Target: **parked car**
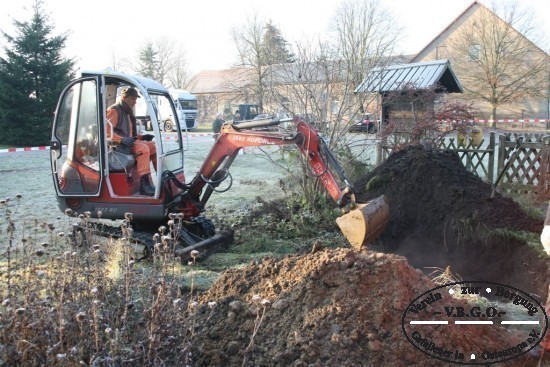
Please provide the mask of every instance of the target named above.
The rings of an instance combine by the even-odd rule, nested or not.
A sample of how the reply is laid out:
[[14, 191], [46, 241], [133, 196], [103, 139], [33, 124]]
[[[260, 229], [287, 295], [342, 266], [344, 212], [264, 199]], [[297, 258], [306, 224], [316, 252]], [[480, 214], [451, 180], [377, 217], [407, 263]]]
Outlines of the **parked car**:
[[352, 125], [350, 127], [348, 131], [351, 132], [361, 132], [372, 133], [376, 132], [377, 128], [377, 121], [374, 116], [373, 114], [367, 113], [362, 116], [359, 121]]

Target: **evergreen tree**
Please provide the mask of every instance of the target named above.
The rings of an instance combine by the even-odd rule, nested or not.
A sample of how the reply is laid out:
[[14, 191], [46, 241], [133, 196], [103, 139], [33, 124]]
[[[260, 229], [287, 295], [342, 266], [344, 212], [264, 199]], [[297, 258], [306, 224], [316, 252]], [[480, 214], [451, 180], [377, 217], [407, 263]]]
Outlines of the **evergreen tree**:
[[157, 72], [159, 64], [157, 57], [158, 53], [155, 48], [152, 42], [148, 41], [139, 51], [138, 66], [137, 71], [141, 76], [157, 80]]
[[0, 143], [19, 146], [38, 145], [43, 145], [48, 143], [50, 139], [52, 119], [60, 93], [65, 86], [74, 76], [74, 60], [65, 58], [61, 55], [67, 39], [67, 34], [52, 36], [53, 27], [50, 23], [42, 8], [42, 0], [36, 0], [33, 6], [33, 12], [31, 20], [22, 22], [14, 20], [17, 35], [13, 36], [1, 32], [8, 43], [4, 48], [5, 57], [0, 57], [0, 130], [4, 132], [0, 136]]
[[265, 26], [262, 42], [263, 53], [261, 62], [263, 66], [268, 65], [284, 63], [292, 63], [295, 59], [293, 54], [288, 49], [288, 42], [283, 37], [279, 29], [269, 21]]

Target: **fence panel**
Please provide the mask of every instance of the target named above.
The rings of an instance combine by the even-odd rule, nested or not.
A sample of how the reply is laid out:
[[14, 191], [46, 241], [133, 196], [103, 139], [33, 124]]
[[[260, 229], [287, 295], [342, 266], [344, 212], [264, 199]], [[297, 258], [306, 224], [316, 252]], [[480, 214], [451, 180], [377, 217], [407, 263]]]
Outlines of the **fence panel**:
[[[451, 150], [456, 152], [464, 165], [468, 170], [479, 176], [489, 182], [493, 182], [495, 167], [495, 149], [496, 143], [495, 132], [490, 132], [488, 142], [484, 139], [478, 143], [472, 139], [466, 139], [450, 137], [451, 138], [442, 139], [434, 149], [439, 150]], [[393, 152], [393, 146], [400, 144], [406, 144], [406, 137], [393, 134], [387, 138], [385, 144], [380, 144], [379, 152], [377, 162], [378, 165], [384, 160]]]
[[494, 172], [494, 160], [496, 140], [494, 132], [490, 132], [488, 142], [484, 139], [478, 143], [472, 139], [468, 140], [466, 145], [463, 144], [467, 142], [463, 139], [459, 139], [451, 138], [441, 141], [441, 144], [436, 148], [439, 150], [451, 150], [457, 152], [465, 168], [489, 182], [493, 182]]
[[498, 184], [500, 189], [512, 192], [526, 193], [533, 192], [541, 192], [541, 189], [544, 185], [544, 178], [542, 174], [543, 150], [543, 140], [544, 136], [541, 134], [529, 134], [508, 133], [499, 135], [499, 154], [497, 167], [499, 174], [503, 176]]
[[[498, 135], [498, 150], [497, 146], [497, 136], [496, 132], [490, 132], [488, 142], [486, 138], [476, 145], [474, 139], [467, 140], [462, 137], [443, 139], [435, 149], [440, 150], [451, 150], [457, 152], [462, 162], [467, 169], [492, 184], [496, 184], [500, 190], [522, 193], [535, 192], [543, 198], [550, 199], [550, 136], [541, 134], [527, 133], [528, 134], [508, 133]], [[382, 162], [393, 150], [394, 143], [406, 143], [402, 135], [387, 139], [386, 144], [379, 144], [378, 164]]]

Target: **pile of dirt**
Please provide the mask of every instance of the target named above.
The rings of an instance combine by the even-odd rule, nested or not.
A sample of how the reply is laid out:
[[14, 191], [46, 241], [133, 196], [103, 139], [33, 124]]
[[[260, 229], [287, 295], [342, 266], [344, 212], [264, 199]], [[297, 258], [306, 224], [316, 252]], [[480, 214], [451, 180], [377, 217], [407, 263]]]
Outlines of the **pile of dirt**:
[[[227, 270], [201, 299], [202, 306], [197, 311], [193, 328], [192, 357], [198, 366], [407, 366], [444, 365], [448, 364], [429, 357], [412, 346], [403, 335], [401, 322], [403, 313], [411, 301], [434, 285], [423, 273], [411, 267], [404, 258], [398, 255], [342, 249], [322, 251], [306, 255], [292, 255], [279, 260], [265, 259], [260, 263], [248, 265], [242, 269]], [[477, 353], [483, 348], [498, 350], [509, 342], [512, 335], [505, 332], [488, 334], [473, 325], [450, 329], [436, 324], [428, 334], [434, 343]]]
[[406, 257], [410, 264], [428, 273], [435, 268], [444, 268], [448, 266], [463, 279], [502, 282], [539, 295], [544, 299], [549, 273], [547, 259], [536, 249], [528, 245], [517, 233], [521, 231], [540, 234], [543, 224], [542, 220], [535, 219], [525, 214], [516, 202], [497, 193], [491, 200], [491, 186], [472, 173], [466, 170], [456, 153], [427, 151], [419, 147], [410, 147], [392, 155], [382, 164], [356, 183], [358, 201], [364, 202], [383, 194], [387, 197], [390, 205], [391, 219], [379, 242], [371, 247], [375, 250], [400, 254]]

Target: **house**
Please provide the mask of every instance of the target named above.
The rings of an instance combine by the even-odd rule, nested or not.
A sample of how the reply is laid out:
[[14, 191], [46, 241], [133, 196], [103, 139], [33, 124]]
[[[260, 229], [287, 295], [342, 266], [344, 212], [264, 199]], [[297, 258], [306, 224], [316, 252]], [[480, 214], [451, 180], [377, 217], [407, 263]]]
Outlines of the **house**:
[[254, 69], [245, 67], [236, 67], [234, 68], [219, 70], [204, 70], [194, 75], [188, 87], [191, 93], [197, 96], [199, 115], [199, 121], [203, 123], [212, 121], [217, 112], [223, 112], [226, 116], [226, 118], [230, 118], [236, 104], [245, 103], [255, 103], [252, 86], [254, 78]]
[[[342, 84], [350, 84], [350, 78], [347, 74], [345, 62], [324, 60], [316, 62], [275, 64], [262, 67], [261, 72], [251, 67], [237, 67], [221, 70], [210, 70], [202, 71], [194, 76], [188, 88], [192, 94], [197, 96], [202, 118], [201, 122], [210, 121], [217, 112], [224, 112], [226, 119], [230, 117], [238, 104], [259, 104], [265, 112], [274, 113], [284, 111], [289, 111], [315, 121], [328, 121], [342, 115], [342, 106], [348, 105], [344, 101], [349, 98], [358, 82], [354, 83], [352, 88], [342, 88]], [[376, 61], [377, 65], [384, 65], [409, 62], [412, 56], [407, 54], [391, 57], [381, 57]], [[261, 77], [262, 82], [260, 87], [258, 81]]]
[[549, 118], [550, 96], [550, 57], [547, 53], [478, 1], [475, 1], [454, 20], [412, 59], [412, 63], [445, 59], [449, 59], [458, 78], [464, 88], [464, 95], [456, 98], [468, 102], [473, 102], [480, 113], [480, 118]]

